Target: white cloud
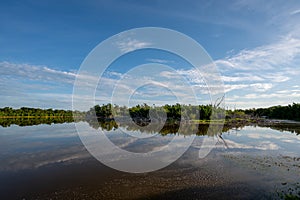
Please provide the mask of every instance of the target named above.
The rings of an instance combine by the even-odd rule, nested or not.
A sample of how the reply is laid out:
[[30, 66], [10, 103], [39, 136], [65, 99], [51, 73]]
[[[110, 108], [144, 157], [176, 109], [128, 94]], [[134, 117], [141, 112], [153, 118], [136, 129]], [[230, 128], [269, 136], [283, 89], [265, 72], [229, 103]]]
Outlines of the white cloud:
[[[298, 77], [300, 73], [299, 63], [300, 59], [300, 40], [289, 35], [276, 42], [271, 44], [261, 46], [253, 49], [243, 50], [236, 54], [214, 62], [220, 70], [224, 81], [228, 99], [227, 104], [235, 105], [239, 105], [242, 107], [260, 107], [264, 105], [272, 105], [276, 102], [286, 104], [293, 102], [297, 102], [299, 98], [299, 92], [291, 90], [298, 87]], [[259, 100], [264, 98], [264, 102]], [[239, 96], [237, 98], [233, 96]]]
[[281, 73], [279, 72], [273, 72], [275, 73], [270, 73], [263, 75], [262, 76], [267, 79], [271, 81], [272, 82], [278, 83], [285, 82], [291, 79], [290, 78], [290, 77], [283, 75], [281, 71]]
[[6, 76], [19, 77], [23, 78], [27, 80], [35, 80], [52, 82], [56, 82], [67, 83], [72, 84], [76, 76], [76, 73], [52, 69], [45, 66], [32, 65], [26, 64], [20, 64], [5, 62], [0, 62], [0, 66], [1, 76]]
[[122, 40], [115, 43], [115, 45], [119, 48], [122, 53], [126, 53], [132, 51], [142, 48], [146, 48], [147, 46], [151, 45], [151, 43], [143, 41], [140, 41], [136, 39], [127, 38], [129, 39]]
[[300, 14], [300, 9], [296, 9], [298, 10], [295, 10], [291, 12], [290, 11], [290, 15], [293, 15]]
[[264, 79], [263, 78], [256, 75], [247, 75], [245, 76], [242, 75], [238, 76], [223, 76], [221, 77], [223, 81], [228, 83], [233, 82], [245, 82], [260, 81], [264, 81]]
[[[277, 98], [286, 99], [287, 97], [290, 98], [299, 98], [300, 96], [300, 92], [283, 91], [278, 91], [280, 92], [268, 94], [259, 94], [253, 93], [247, 94], [244, 96], [240, 96], [240, 98], [249, 99], [272, 99]], [[292, 101], [291, 101], [287, 103], [292, 103]]]
[[235, 90], [240, 90], [246, 91], [251, 90], [249, 91], [263, 92], [267, 91], [272, 88], [272, 84], [270, 83], [255, 83], [253, 84], [226, 84], [225, 87], [225, 92], [229, 92]]
[[[279, 98], [281, 102], [289, 103], [298, 99], [300, 95], [298, 90], [294, 90], [300, 85], [287, 85], [292, 81], [300, 74], [300, 70], [297, 64], [300, 53], [300, 40], [290, 37], [286, 37], [273, 44], [266, 45], [249, 50], [243, 50], [235, 55], [215, 61], [215, 63], [221, 72], [220, 80], [225, 82], [224, 89], [227, 94], [228, 99], [227, 103], [242, 105], [243, 101], [245, 105], [250, 106], [257, 105], [259, 101], [249, 103], [250, 100], [263, 98], [270, 101]], [[177, 96], [187, 100], [192, 100], [188, 96], [186, 90], [187, 85], [196, 91], [199, 99], [208, 94], [208, 89], [203, 77], [213, 79], [217, 79], [217, 75], [213, 76], [204, 71], [199, 72], [194, 69], [186, 70], [179, 69], [171, 71], [166, 71], [160, 70], [157, 75], [156, 72], [146, 73], [142, 76], [124, 77], [124, 74], [113, 72], [107, 72], [108, 77], [102, 77], [96, 99], [104, 101], [109, 101], [111, 97], [111, 93], [120, 78], [127, 79], [126, 84], [117, 85], [123, 88], [121, 91], [125, 94], [132, 93], [136, 90], [136, 85], [142, 85], [153, 80], [151, 73], [158, 77], [157, 81], [168, 87], [172, 87], [175, 91]], [[18, 64], [6, 62], [0, 62], [0, 69], [2, 73], [0, 77], [4, 82], [8, 83], [7, 78], [10, 80], [17, 79], [37, 81], [54, 84], [54, 88], [60, 88], [56, 85], [64, 85], [64, 93], [72, 93], [72, 85], [76, 77], [81, 88], [89, 88], [93, 89], [99, 78], [92, 74], [83, 73], [79, 76], [73, 72], [52, 69], [48, 67], [24, 64]], [[140, 48], [147, 47], [150, 43], [138, 41], [138, 40], [129, 39], [117, 44], [121, 51], [125, 52]], [[5, 94], [10, 94], [11, 87], [7, 89], [7, 84], [0, 84], [0, 89]], [[153, 59], [148, 59], [154, 62], [167, 63], [167, 60]], [[152, 90], [152, 96], [159, 96], [161, 93]], [[178, 84], [178, 79], [187, 84]], [[276, 89], [280, 83], [281, 87], [277, 92]], [[24, 84], [29, 90], [29, 85]], [[65, 84], [69, 87], [66, 91]], [[123, 103], [129, 100], [123, 99]], [[240, 98], [239, 102], [234, 102], [239, 99], [236, 97]], [[285, 86], [292, 89], [285, 89]], [[26, 94], [26, 87], [23, 92]], [[18, 91], [19, 95], [23, 91]], [[35, 94], [37, 99], [39, 94]], [[44, 100], [44, 95], [40, 95]], [[212, 90], [215, 86], [211, 85]]]
[[275, 70], [275, 71], [285, 66], [290, 66], [295, 58], [299, 57], [300, 51], [300, 40], [295, 38], [289, 37], [285, 37], [276, 43], [272, 44], [266, 45], [249, 50], [243, 50], [237, 54], [227, 58], [215, 61], [215, 63], [221, 70], [232, 69], [251, 71], [260, 71]]
[[15, 107], [20, 107], [24, 106], [33, 107], [49, 108], [51, 107], [56, 108], [71, 109], [71, 96], [73, 83], [76, 77], [76, 73], [67, 71], [55, 70], [45, 66], [32, 65], [26, 64], [20, 64], [5, 62], [0, 62], [0, 69], [1, 73], [0, 78], [1, 82], [0, 86], [1, 98], [0, 107], [8, 106]]
[[270, 83], [257, 83], [253, 84], [250, 84], [250, 88], [251, 88], [255, 91], [260, 92], [264, 92], [272, 88], [272, 84]]
[[145, 61], [151, 62], [164, 64], [171, 63], [175, 63], [171, 60], [159, 59], [150, 58]]

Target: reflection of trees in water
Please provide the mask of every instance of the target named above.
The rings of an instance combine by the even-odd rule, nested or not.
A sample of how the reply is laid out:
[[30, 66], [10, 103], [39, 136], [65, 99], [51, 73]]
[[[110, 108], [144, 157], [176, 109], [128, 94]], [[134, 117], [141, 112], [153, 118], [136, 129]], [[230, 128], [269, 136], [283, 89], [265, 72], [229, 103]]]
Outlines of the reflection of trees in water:
[[300, 124], [298, 123], [273, 123], [271, 124], [264, 125], [260, 125], [258, 126], [264, 127], [268, 127], [272, 129], [277, 130], [282, 132], [283, 131], [287, 131], [295, 134], [300, 135]]
[[24, 117], [20, 117], [18, 118], [0, 118], [0, 126], [4, 127], [8, 127], [12, 125], [25, 126], [30, 126], [42, 124], [50, 124], [48, 125], [54, 124], [69, 123], [74, 122], [74, 119], [71, 117], [38, 117], [30, 118]]
[[242, 128], [249, 125], [255, 126], [257, 125], [261, 127], [268, 127], [275, 130], [284, 131], [288, 131], [295, 134], [300, 135], [300, 123], [275, 123], [265, 124], [257, 122], [258, 123], [254, 123], [250, 121], [235, 121], [225, 122], [225, 125], [219, 124], [200, 124], [194, 123], [184, 122], [180, 124], [180, 121], [171, 121], [167, 122], [163, 125], [158, 123], [150, 123], [146, 126], [143, 124], [139, 125], [135, 123], [129, 123], [125, 121], [118, 121], [118, 124], [114, 119], [108, 120], [97, 120], [95, 119], [88, 121], [89, 125], [95, 129], [101, 128], [102, 130], [109, 131], [114, 130], [118, 128], [124, 128], [129, 131], [139, 131], [143, 133], [147, 133], [152, 134], [159, 133], [162, 135], [172, 134], [189, 135], [194, 135], [192, 134], [201, 135], [205, 135], [214, 136], [230, 130], [231, 129], [237, 129]]
[[201, 124], [184, 122], [180, 124], [179, 120], [165, 123], [164, 125], [156, 123], [151, 123], [146, 126], [142, 125], [134, 124], [127, 122], [118, 122], [117, 124], [115, 120], [93, 120], [87, 121], [91, 127], [95, 129], [101, 128], [102, 130], [109, 131], [114, 130], [118, 128], [123, 128], [129, 131], [139, 131], [143, 133], [153, 134], [160, 133], [161, 135], [174, 134], [186, 135], [186, 136], [195, 134], [198, 135], [208, 135], [212, 136], [220, 134], [221, 132], [225, 132], [234, 127], [226, 125], [224, 126], [221, 124], [211, 124], [213, 125], [205, 124]]
[[[212, 124], [208, 130], [210, 124], [199, 124], [195, 123], [183, 122], [180, 126], [180, 121], [172, 121], [166, 122], [163, 127], [159, 122], [155, 123], [149, 123], [148, 125], [142, 124], [134, 124], [123, 121], [116, 123], [116, 121], [112, 119], [107, 120], [95, 119], [96, 118], [87, 120], [87, 121], [92, 128], [97, 129], [101, 128], [102, 130], [111, 131], [117, 129], [121, 127], [129, 131], [139, 131], [143, 133], [147, 133], [151, 134], [160, 133], [161, 135], [172, 134], [191, 135], [196, 133], [196, 135], [211, 135], [211, 136], [219, 134], [222, 132], [226, 132], [234, 128], [241, 128], [248, 125], [257, 125], [261, 127], [268, 127], [275, 130], [282, 131], [287, 131], [295, 134], [300, 135], [300, 123], [286, 123], [282, 122], [278, 123], [267, 123], [269, 124], [261, 123], [236, 123], [238, 122], [230, 123], [225, 122], [224, 126], [217, 124]], [[8, 127], [14, 124], [21, 126], [29, 126], [43, 124], [56, 124], [86, 121], [81, 118], [63, 117], [35, 117], [31, 118], [25, 117], [21, 117], [17, 118], [0, 118], [0, 126], [4, 127]]]
[[116, 124], [115, 120], [101, 120], [91, 119], [86, 121], [88, 122], [88, 123], [90, 127], [91, 127], [95, 129], [97, 129], [101, 128], [103, 130], [109, 131], [117, 129], [119, 127], [117, 123]]

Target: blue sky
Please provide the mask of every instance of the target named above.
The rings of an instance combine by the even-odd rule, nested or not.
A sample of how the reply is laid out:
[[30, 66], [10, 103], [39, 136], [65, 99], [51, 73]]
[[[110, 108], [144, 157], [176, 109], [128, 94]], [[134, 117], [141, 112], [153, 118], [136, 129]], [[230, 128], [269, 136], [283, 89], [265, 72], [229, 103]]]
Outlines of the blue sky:
[[[142, 1], [129, 0], [125, 1], [29, 1], [1, 1], [0, 12], [0, 107], [8, 106], [15, 107], [29, 106], [33, 107], [70, 109], [71, 105], [74, 80], [82, 62], [91, 50], [102, 41], [113, 35], [129, 29], [148, 26], [169, 28], [186, 34], [201, 44], [212, 58], [218, 68], [225, 85], [226, 99], [226, 106], [230, 108], [241, 108], [262, 107], [295, 102], [300, 102], [300, 82], [298, 78], [300, 73], [300, 2], [296, 0], [286, 1], [248, 1], [244, 0], [238, 1]], [[189, 79], [192, 84], [199, 84], [197, 77], [193, 77], [193, 69], [189, 64], [174, 55], [164, 52], [145, 50], [140, 52], [130, 53], [117, 60], [110, 66], [105, 76], [106, 82], [100, 85], [96, 94], [98, 103], [105, 103], [109, 101], [109, 92], [125, 72], [134, 66], [151, 62], [165, 64], [175, 69], [174, 73], [179, 73]], [[158, 95], [160, 90], [165, 94], [167, 90], [145, 87], [136, 92], [141, 97], [148, 97], [159, 104], [168, 103], [174, 103], [165, 95]], [[171, 84], [176, 84], [171, 78], [167, 80]], [[141, 78], [135, 82], [144, 82]], [[199, 96], [208, 94], [200, 92]], [[184, 87], [181, 93], [184, 97]], [[78, 98], [85, 100], [84, 96]]]

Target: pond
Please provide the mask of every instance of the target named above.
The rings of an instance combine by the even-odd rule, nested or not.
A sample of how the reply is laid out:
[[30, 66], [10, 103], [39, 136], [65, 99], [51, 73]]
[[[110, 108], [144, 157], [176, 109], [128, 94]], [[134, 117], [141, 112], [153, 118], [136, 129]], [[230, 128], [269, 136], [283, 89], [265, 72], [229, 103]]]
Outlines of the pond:
[[[181, 130], [176, 125], [164, 126], [160, 132], [156, 126], [145, 128], [134, 128], [127, 125], [117, 125], [112, 122], [101, 123], [76, 122], [63, 123], [49, 124], [29, 123], [34, 126], [21, 126], [10, 124], [0, 128], [0, 199], [280, 199], [290, 194], [297, 196], [300, 191], [300, 136], [298, 136], [300, 124], [292, 122], [281, 122], [265, 126], [255, 126], [255, 125], [225, 129], [220, 133], [206, 135], [208, 127], [204, 125], [196, 126], [197, 132], [194, 124], [185, 124]], [[159, 170], [145, 173], [128, 173], [115, 170], [101, 163], [88, 152], [77, 133], [76, 129], [85, 130], [87, 139], [94, 134], [104, 134], [110, 139], [112, 143], [127, 151], [138, 153], [144, 153], [168, 144], [174, 137], [180, 145], [193, 136], [193, 142], [182, 156], [178, 160]], [[209, 154], [202, 158], [199, 153], [206, 148], [210, 148]], [[208, 138], [214, 138], [213, 146], [209, 146], [204, 141]]]

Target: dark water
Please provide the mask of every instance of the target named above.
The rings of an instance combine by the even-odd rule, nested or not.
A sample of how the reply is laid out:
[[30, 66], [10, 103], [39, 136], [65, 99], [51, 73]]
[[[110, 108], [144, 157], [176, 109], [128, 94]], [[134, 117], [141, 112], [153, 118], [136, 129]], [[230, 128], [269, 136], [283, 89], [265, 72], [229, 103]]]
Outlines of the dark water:
[[[299, 195], [300, 187], [300, 136], [296, 136], [300, 126], [294, 123], [267, 127], [249, 126], [228, 130], [222, 133], [206, 135], [207, 127], [203, 126], [196, 132], [197, 136], [187, 152], [175, 162], [164, 168], [154, 172], [134, 174], [114, 170], [102, 164], [88, 153], [83, 145], [75, 129], [75, 123], [64, 123], [62, 124], [43, 124], [31, 126], [24, 126], [10, 125], [10, 127], [0, 127], [0, 199], [118, 199], [277, 199], [283, 198], [290, 193], [295, 196]], [[195, 133], [193, 125], [187, 124], [181, 133], [176, 133], [178, 126], [166, 127], [159, 134], [155, 127], [141, 130], [127, 126], [117, 126], [111, 123], [97, 125], [85, 122], [78, 122], [77, 126], [90, 131], [104, 131], [113, 143], [128, 151], [137, 152], [148, 152], [160, 145], [166, 145], [174, 136], [183, 141], [192, 136], [188, 133]], [[199, 158], [199, 151], [209, 147], [202, 141], [208, 137], [214, 138], [216, 142], [211, 152], [204, 158]], [[132, 140], [124, 132], [134, 135], [144, 136], [144, 139]]]

